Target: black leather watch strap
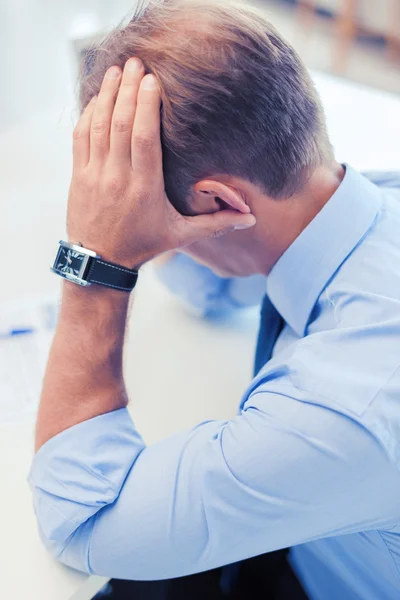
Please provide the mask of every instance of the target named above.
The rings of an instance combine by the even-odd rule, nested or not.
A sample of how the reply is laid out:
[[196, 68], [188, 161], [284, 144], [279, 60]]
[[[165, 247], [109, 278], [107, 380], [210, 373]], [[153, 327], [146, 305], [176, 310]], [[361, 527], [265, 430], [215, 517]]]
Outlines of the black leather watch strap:
[[128, 292], [132, 291], [136, 284], [138, 277], [138, 272], [133, 270], [128, 269], [112, 263], [104, 261], [98, 258], [93, 258], [91, 262], [87, 276], [84, 278], [90, 283], [94, 283], [120, 290]]

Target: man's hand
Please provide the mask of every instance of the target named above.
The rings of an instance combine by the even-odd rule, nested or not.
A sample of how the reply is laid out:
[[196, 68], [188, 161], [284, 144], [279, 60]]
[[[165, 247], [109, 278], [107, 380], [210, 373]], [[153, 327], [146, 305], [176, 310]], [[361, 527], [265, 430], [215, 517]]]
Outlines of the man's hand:
[[152, 75], [145, 75], [143, 65], [137, 57], [127, 60], [123, 73], [116, 65], [107, 71], [99, 95], [88, 104], [74, 132], [74, 165], [69, 197], [67, 229], [69, 240], [94, 250], [105, 259], [133, 268], [168, 250], [179, 248], [209, 237], [222, 235], [237, 228], [242, 229], [256, 224], [254, 216], [230, 210], [193, 217], [184, 217], [177, 212], [166, 197], [163, 178], [160, 133], [160, 92], [156, 78]]

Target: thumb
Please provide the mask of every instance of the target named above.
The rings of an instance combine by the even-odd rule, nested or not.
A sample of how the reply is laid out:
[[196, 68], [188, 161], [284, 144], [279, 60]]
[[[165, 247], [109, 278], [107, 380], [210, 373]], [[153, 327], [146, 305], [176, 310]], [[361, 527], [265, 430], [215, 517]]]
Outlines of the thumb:
[[185, 230], [185, 245], [191, 244], [212, 237], [220, 237], [232, 231], [246, 229], [254, 226], [257, 222], [253, 214], [244, 214], [235, 210], [222, 210], [214, 213], [185, 218], [186, 223]]

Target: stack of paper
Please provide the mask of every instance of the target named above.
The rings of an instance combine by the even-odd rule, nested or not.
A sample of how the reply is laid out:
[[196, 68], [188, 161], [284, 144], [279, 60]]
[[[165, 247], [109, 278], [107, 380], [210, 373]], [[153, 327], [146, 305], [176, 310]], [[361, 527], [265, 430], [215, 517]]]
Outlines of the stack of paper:
[[0, 311], [0, 425], [12, 422], [30, 420], [34, 419], [37, 409], [48, 355], [57, 320], [58, 308], [57, 300], [53, 298], [28, 300], [16, 305], [2, 307]]

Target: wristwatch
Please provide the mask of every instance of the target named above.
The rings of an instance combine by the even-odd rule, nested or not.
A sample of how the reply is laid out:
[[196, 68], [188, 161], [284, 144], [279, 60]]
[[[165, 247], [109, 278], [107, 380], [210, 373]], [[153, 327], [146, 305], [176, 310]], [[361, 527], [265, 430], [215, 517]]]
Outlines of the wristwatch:
[[130, 292], [135, 287], [138, 277], [138, 272], [116, 264], [102, 260], [100, 256], [93, 251], [85, 248], [78, 244], [72, 244], [61, 240], [55, 261], [51, 270], [57, 274], [80, 286], [89, 286], [92, 284], [97, 284], [123, 291]]

